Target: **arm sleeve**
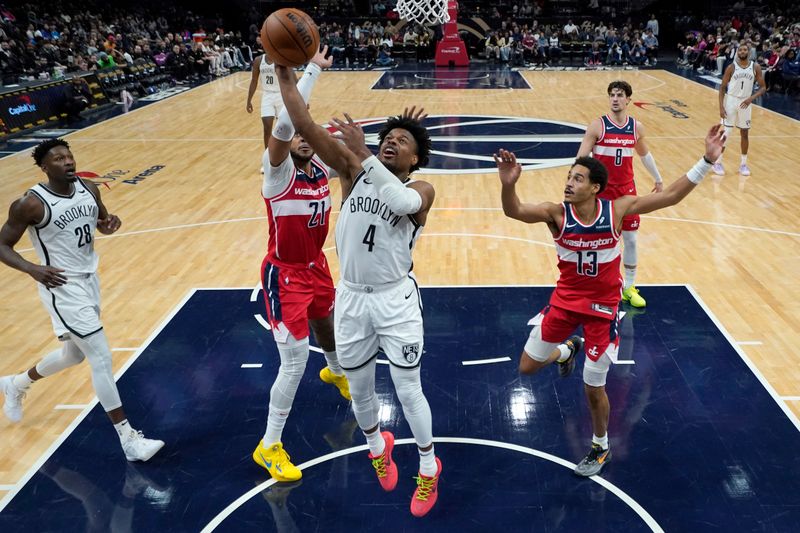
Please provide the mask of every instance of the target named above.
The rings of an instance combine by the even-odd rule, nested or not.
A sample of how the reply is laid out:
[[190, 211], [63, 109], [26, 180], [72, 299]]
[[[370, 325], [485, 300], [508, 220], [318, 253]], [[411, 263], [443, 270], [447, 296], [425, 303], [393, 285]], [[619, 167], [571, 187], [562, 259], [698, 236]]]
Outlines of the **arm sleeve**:
[[264, 178], [262, 184], [262, 194], [264, 198], [271, 198], [282, 192], [286, 188], [294, 173], [294, 163], [290, 154], [276, 167], [271, 167], [268, 150], [265, 150], [262, 157], [262, 163], [264, 171]]
[[659, 183], [662, 182], [662, 178], [656, 166], [655, 161], [651, 153], [649, 152], [645, 155], [640, 157], [643, 164], [648, 171], [654, 179], [655, 183]]
[[[305, 102], [308, 103], [312, 89], [321, 72], [321, 68], [317, 65], [313, 63], [309, 63], [306, 67], [304, 74], [298, 83], [297, 88]], [[278, 140], [287, 142], [292, 140], [295, 130], [289, 116], [288, 112], [284, 107], [278, 115], [277, 122], [272, 134]]]
[[380, 197], [392, 211], [401, 215], [418, 213], [422, 205], [422, 198], [417, 191], [402, 184], [393, 173], [389, 170], [373, 155], [362, 161], [362, 167], [366, 173], [363, 179], [370, 179], [378, 191]]

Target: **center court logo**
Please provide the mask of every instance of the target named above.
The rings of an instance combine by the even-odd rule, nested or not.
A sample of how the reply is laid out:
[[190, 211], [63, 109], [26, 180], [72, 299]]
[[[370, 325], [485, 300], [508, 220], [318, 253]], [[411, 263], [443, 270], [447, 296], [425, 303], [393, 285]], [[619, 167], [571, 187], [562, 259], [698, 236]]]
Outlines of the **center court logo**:
[[[417, 172], [428, 174], [465, 174], [494, 172], [496, 168], [492, 155], [502, 148], [514, 152], [525, 170], [540, 169], [572, 165], [585, 131], [584, 125], [545, 119], [484, 115], [434, 115], [426, 118], [423, 123], [432, 138], [432, 148], [429, 165]], [[378, 133], [386, 122], [386, 118], [368, 118], [356, 120], [364, 129], [367, 145], [374, 151], [378, 150]], [[329, 131], [335, 131], [334, 127], [326, 125]]]

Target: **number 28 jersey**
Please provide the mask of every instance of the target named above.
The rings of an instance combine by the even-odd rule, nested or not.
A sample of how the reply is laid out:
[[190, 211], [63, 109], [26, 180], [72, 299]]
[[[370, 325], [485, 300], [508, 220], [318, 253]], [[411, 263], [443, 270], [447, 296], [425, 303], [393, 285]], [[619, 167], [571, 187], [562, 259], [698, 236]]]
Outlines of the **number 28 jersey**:
[[65, 196], [55, 193], [43, 184], [37, 184], [28, 191], [40, 199], [44, 207], [45, 214], [41, 222], [28, 228], [28, 233], [41, 264], [64, 269], [66, 276], [95, 273], [97, 269], [98, 258], [94, 250], [94, 239], [99, 211], [97, 200], [80, 178], [73, 182], [73, 193]]
[[554, 238], [558, 256], [558, 265], [560, 276], [550, 301], [552, 305], [580, 313], [609, 318], [614, 316], [621, 297], [622, 281], [620, 274], [620, 252], [619, 235], [614, 227], [613, 212], [613, 201], [598, 199], [597, 215], [592, 222], [585, 224], [578, 219], [571, 204], [564, 202], [562, 206], [564, 212], [561, 233]]
[[327, 236], [331, 204], [328, 179], [330, 171], [316, 155], [310, 160], [310, 174], [296, 168], [291, 157], [287, 157], [279, 167], [270, 167], [265, 158], [265, 178], [288, 183], [280, 193], [270, 197], [264, 197], [269, 220], [268, 258], [273, 261], [306, 266], [319, 258]]

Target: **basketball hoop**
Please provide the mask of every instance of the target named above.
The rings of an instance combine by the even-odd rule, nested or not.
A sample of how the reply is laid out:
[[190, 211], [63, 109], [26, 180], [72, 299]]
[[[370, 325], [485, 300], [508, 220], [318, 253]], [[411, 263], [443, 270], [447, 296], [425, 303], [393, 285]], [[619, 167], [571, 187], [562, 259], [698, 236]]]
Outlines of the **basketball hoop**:
[[396, 10], [401, 18], [412, 22], [416, 22], [420, 24], [441, 24], [449, 22], [450, 18], [447, 7], [448, 5], [448, 0], [397, 0]]

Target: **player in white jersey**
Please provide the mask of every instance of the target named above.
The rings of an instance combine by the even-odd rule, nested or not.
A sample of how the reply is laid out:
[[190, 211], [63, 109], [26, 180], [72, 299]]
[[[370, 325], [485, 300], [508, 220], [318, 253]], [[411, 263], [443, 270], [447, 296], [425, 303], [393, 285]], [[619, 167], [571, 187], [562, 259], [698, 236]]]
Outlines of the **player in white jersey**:
[[296, 129], [322, 159], [338, 173], [341, 181], [343, 203], [336, 230], [341, 276], [336, 295], [335, 334], [338, 356], [349, 382], [355, 417], [366, 437], [373, 466], [383, 489], [389, 492], [396, 487], [398, 472], [391, 456], [395, 437], [388, 431], [380, 432], [379, 404], [375, 391], [376, 356], [380, 346], [389, 359], [391, 378], [418, 448], [420, 459], [417, 486], [411, 501], [411, 512], [416, 516], [424, 516], [437, 501], [441, 462], [434, 454], [431, 412], [420, 382], [420, 361], [423, 351], [423, 329], [420, 294], [411, 270], [411, 254], [414, 243], [426, 221], [435, 193], [430, 183], [409, 180], [409, 174], [426, 164], [430, 150], [430, 137], [420, 122], [424, 117], [421, 112], [407, 111], [402, 117], [391, 117], [379, 134], [379, 156], [374, 156], [365, 145], [363, 131], [347, 115], [347, 122], [335, 120], [347, 146], [343, 146], [323, 128], [315, 124], [296, 86], [292, 69], [277, 66], [276, 70], [286, 108]]
[[[252, 100], [259, 82], [262, 88], [261, 107], [261, 118], [263, 130], [264, 149], [268, 148], [274, 120], [283, 108], [280, 90], [275, 74], [275, 64], [269, 61], [268, 55], [265, 53], [253, 59], [251, 80], [249, 85], [246, 108], [248, 113], [253, 113]], [[262, 166], [261, 172], [265, 171]]]
[[[8, 219], [0, 231], [0, 261], [31, 276], [38, 283], [40, 297], [51, 318], [56, 335], [62, 343], [61, 349], [52, 352], [25, 373], [0, 377], [0, 388], [5, 396], [4, 412], [11, 421], [18, 422], [22, 417], [22, 401], [32, 383], [88, 359], [91, 368], [93, 385], [99, 401], [117, 431], [124, 454], [129, 461], [148, 460], [163, 447], [164, 441], [148, 439], [131, 427], [124, 412], [112, 371], [112, 355], [99, 317], [100, 307], [99, 281], [96, 273], [98, 260], [94, 250], [95, 229], [107, 235], [116, 232], [121, 224], [119, 217], [108, 213], [96, 185], [80, 180], [75, 173], [75, 161], [67, 143], [59, 138], [41, 142], [32, 153], [35, 163], [48, 177], [47, 183], [36, 184], [21, 198], [11, 204]], [[27, 228], [41, 264], [37, 265], [26, 260], [13, 249]]]
[[[747, 164], [747, 157], [749, 145], [749, 130], [751, 126], [751, 103], [766, 92], [766, 85], [760, 65], [750, 59], [750, 46], [746, 43], [741, 43], [738, 48], [735, 60], [725, 71], [719, 90], [719, 104], [720, 114], [725, 130], [726, 143], [734, 126], [739, 128], [741, 136], [741, 161], [738, 173], [743, 176], [749, 176], [751, 172]], [[713, 170], [716, 175], [724, 175], [724, 169], [721, 156], [714, 164]], [[752, 92], [756, 81], [759, 87], [758, 91]]]

